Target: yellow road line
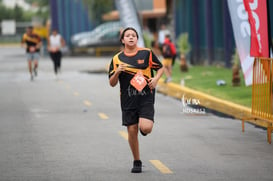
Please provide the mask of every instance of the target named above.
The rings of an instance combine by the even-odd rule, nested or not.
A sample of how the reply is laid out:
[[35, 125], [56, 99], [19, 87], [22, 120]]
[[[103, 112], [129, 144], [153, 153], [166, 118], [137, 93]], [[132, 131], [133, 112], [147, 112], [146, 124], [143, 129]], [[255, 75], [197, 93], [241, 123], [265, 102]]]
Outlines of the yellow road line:
[[79, 94], [76, 90], [73, 94], [75, 96], [79, 96]]
[[110, 118], [105, 114], [100, 112], [99, 114], [98, 112], [98, 114], [100, 118], [105, 120]]
[[158, 160], [150, 160], [150, 161], [161, 173], [166, 174], [172, 174], [173, 172], [166, 166], [160, 161]]
[[121, 136], [126, 140], [128, 140], [128, 133], [125, 131], [119, 131], [120, 136]]
[[86, 100], [82, 102], [85, 103], [83, 104], [89, 107], [93, 104], [89, 101], [87, 100]]

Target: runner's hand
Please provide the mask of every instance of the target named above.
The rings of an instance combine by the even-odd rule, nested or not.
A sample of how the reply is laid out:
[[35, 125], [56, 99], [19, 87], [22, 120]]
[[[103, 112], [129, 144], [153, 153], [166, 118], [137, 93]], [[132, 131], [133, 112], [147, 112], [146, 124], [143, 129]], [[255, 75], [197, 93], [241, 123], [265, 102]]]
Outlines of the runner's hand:
[[149, 81], [148, 84], [150, 89], [155, 89], [155, 88], [157, 84], [157, 80], [155, 78], [151, 78], [147, 81]]
[[119, 73], [125, 70], [126, 69], [126, 65], [124, 64], [119, 64], [117, 70], [115, 71]]
[[36, 50], [37, 49], [33, 46], [30, 46], [29, 49], [30, 52], [35, 52]]

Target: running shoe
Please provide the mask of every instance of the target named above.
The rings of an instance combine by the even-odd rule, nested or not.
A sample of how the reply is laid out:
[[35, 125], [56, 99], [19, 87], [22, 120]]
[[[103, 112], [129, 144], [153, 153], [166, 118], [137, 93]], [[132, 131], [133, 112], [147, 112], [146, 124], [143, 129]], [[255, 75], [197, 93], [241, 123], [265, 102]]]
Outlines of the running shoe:
[[131, 171], [133, 173], [141, 173], [142, 171], [142, 164], [141, 160], [134, 160], [133, 165], [133, 167]]
[[165, 79], [164, 82], [165, 83], [171, 82], [173, 80], [171, 79], [173, 78], [169, 77]]

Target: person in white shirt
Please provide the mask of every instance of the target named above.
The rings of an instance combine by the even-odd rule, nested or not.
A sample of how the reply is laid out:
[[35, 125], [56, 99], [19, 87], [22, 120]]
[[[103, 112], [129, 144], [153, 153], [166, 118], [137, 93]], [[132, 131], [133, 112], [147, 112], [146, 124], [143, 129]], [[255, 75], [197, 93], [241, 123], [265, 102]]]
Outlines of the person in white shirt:
[[65, 47], [65, 41], [61, 35], [59, 34], [57, 29], [53, 29], [51, 34], [48, 39], [48, 50], [51, 58], [54, 64], [54, 70], [56, 77], [59, 72], [60, 72], [61, 66], [61, 61], [62, 55], [61, 48], [64, 47]]
[[165, 36], [168, 34], [170, 34], [170, 31], [167, 29], [165, 24], [161, 24], [160, 31], [159, 29], [158, 36], [158, 42], [161, 48], [162, 46], [163, 45], [165, 40]]

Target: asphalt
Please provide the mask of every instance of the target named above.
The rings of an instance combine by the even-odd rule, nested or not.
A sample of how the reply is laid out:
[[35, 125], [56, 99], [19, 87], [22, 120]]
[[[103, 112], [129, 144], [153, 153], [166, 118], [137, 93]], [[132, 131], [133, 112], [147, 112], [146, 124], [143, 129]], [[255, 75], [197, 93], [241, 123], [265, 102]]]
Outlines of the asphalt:
[[[0, 181], [10, 180], [14, 181], [65, 180], [106, 180], [120, 181], [131, 180], [171, 180], [218, 180], [267, 181], [272, 180], [273, 154], [273, 147], [266, 142], [266, 131], [246, 123], [246, 132], [242, 134], [240, 120], [227, 117], [220, 117], [210, 113], [208, 109], [200, 110], [195, 109], [195, 113], [191, 112], [192, 107], [187, 106], [184, 101], [172, 98], [161, 92], [156, 95], [155, 114], [155, 124], [152, 134], [146, 137], [139, 136], [141, 156], [144, 165], [142, 174], [131, 174], [132, 158], [126, 138], [126, 129], [121, 126], [121, 119], [119, 101], [119, 89], [110, 87], [108, 83], [108, 76], [103, 72], [112, 57], [64, 57], [61, 77], [56, 78], [53, 73], [52, 62], [46, 57], [41, 59], [38, 76], [33, 82], [30, 82], [23, 50], [19, 48], [0, 48], [0, 91]], [[199, 103], [198, 98], [193, 95], [189, 97], [196, 99], [195, 103]]]

